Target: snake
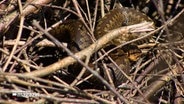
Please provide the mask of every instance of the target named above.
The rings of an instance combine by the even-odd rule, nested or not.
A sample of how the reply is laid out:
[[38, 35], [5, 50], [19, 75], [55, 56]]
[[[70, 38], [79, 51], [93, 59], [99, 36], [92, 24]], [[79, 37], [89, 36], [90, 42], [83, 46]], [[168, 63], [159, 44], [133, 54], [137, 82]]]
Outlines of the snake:
[[[143, 22], [154, 22], [148, 16], [141, 12], [132, 8], [124, 7], [120, 7], [122, 8], [116, 8], [109, 11], [105, 16], [98, 20], [98, 22], [96, 26], [94, 34], [96, 39], [98, 39], [111, 30], [115, 29], [120, 27], [127, 26]], [[74, 52], [80, 51], [81, 50], [87, 47], [91, 44], [93, 43], [87, 30], [80, 20], [67, 20], [69, 21], [65, 21], [61, 24], [55, 28], [53, 28], [50, 32], [51, 34], [59, 40], [64, 40], [70, 44], [68, 45], [71, 45], [70, 49]], [[113, 57], [113, 60], [117, 63], [119, 67], [127, 73], [129, 73], [130, 67], [130, 62], [128, 57], [120, 52], [115, 52], [109, 55]], [[139, 33], [141, 34], [135, 33], [137, 34], [125, 34], [111, 41], [107, 46], [111, 45], [116, 46], [136, 38], [144, 36], [147, 33]], [[126, 79], [124, 77], [119, 70], [115, 68], [110, 66], [112, 69], [114, 74], [111, 75], [118, 81], [114, 81], [120, 83]], [[140, 56], [141, 52], [137, 47], [133, 45], [134, 49], [129, 51], [128, 49], [128, 53], [134, 54], [138, 53], [139, 54], [135, 57]], [[61, 34], [65, 34], [66, 35], [61, 35]], [[118, 50], [122, 51], [121, 49]]]

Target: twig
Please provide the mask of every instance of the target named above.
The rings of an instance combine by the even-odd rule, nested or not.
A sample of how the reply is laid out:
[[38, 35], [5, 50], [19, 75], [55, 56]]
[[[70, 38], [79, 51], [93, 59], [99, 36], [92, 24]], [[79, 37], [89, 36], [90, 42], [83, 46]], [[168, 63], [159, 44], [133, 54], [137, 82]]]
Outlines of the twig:
[[[32, 5], [26, 5], [23, 9], [21, 15], [27, 16], [35, 12], [36, 12], [36, 9], [38, 12], [38, 8], [39, 10], [41, 6], [38, 4], [43, 4], [41, 5], [47, 4], [53, 1], [54, 0], [34, 0], [32, 3]], [[6, 16], [2, 19], [0, 21], [0, 32], [6, 31], [4, 30], [7, 29], [11, 23], [19, 19], [16, 18], [19, 17], [19, 13], [18, 15], [17, 11], [15, 11], [10, 14]]]
[[[34, 87], [41, 88], [51, 89], [53, 90], [60, 91], [62, 93], [63, 91], [63, 94], [68, 94], [68, 93], [83, 97], [88, 98], [89, 98], [99, 101], [99, 102], [111, 104], [113, 102], [110, 102], [97, 96], [93, 95], [89, 93], [84, 92], [80, 90], [78, 90], [74, 88], [67, 85], [65, 85], [55, 82], [39, 78], [32, 76], [25, 76], [24, 74], [6, 73], [0, 73], [1, 77], [4, 76], [4, 78], [5, 78], [9, 81], [13, 83], [16, 83], [21, 85]], [[45, 83], [55, 85], [53, 86], [57, 86], [57, 88], [50, 87], [43, 85], [39, 85], [35, 84], [22, 80], [18, 79], [20, 78], [24, 78], [31, 79]], [[61, 88], [58, 88], [59, 87]]]
[[[177, 76], [180, 72], [181, 74], [182, 69], [179, 65], [175, 64], [178, 66], [174, 66], [176, 67], [171, 70], [166, 74], [164, 74], [166, 75], [162, 77], [151, 84], [151, 87], [148, 87], [148, 88], [144, 94], [147, 100], [148, 99], [149, 99], [153, 96], [155, 92], [161, 88], [161, 87], [165, 85], [165, 83], [166, 83]], [[141, 99], [144, 100], [145, 100], [145, 99]]]
[[[30, 67], [35, 69], [39, 69], [39, 67], [33, 65], [23, 60], [22, 60], [19, 58], [13, 55], [12, 58], [22, 65], [22, 64], [25, 65], [29, 66]], [[5, 54], [8, 55], [10, 54], [4, 50], [0, 48], [0, 51]]]
[[18, 45], [18, 43], [21, 37], [23, 28], [24, 18], [25, 20], [23, 13], [22, 15], [23, 12], [22, 5], [20, 0], [18, 0], [18, 1], [20, 12], [21, 17], [20, 18], [20, 25], [18, 33], [15, 44], [12, 50], [8, 59], [3, 67], [2, 71], [3, 70], [4, 72], [7, 68], [11, 60], [16, 49]]

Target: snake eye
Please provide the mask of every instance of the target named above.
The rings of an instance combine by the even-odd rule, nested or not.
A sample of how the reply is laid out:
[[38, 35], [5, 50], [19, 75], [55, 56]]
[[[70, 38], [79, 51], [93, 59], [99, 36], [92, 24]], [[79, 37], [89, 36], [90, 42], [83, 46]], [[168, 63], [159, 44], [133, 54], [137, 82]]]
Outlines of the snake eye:
[[126, 52], [130, 61], [137, 61], [140, 57], [142, 55], [142, 51], [136, 46], [138, 45], [136, 45], [130, 44], [132, 45], [127, 45], [121, 48], [125, 51], [125, 54]]
[[140, 57], [142, 55], [141, 51], [140, 53], [137, 53], [129, 54], [128, 57], [131, 61], [137, 61]]

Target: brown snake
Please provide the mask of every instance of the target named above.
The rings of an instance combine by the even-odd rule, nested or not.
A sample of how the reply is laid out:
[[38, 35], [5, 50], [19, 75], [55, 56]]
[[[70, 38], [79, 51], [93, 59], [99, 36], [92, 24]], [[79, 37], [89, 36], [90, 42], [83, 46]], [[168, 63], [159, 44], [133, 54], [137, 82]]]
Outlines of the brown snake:
[[[135, 24], [147, 21], [148, 22], [153, 22], [149, 17], [139, 11], [135, 10], [136, 9], [122, 7], [122, 8], [113, 9], [102, 18], [99, 21], [97, 25], [95, 30], [95, 34], [94, 34], [97, 39], [101, 37], [105, 34], [111, 30], [124, 26], [132, 25]], [[85, 27], [80, 20], [69, 20], [64, 22], [59, 26], [50, 31], [50, 33], [54, 35], [57, 39], [62, 40], [64, 39], [69, 37], [69, 42], [74, 42], [78, 45], [80, 49], [83, 49], [90, 45], [92, 42], [89, 36], [87, 35], [88, 33]], [[125, 42], [142, 36], [146, 34], [126, 34], [128, 35], [123, 35], [123, 36], [118, 38], [118, 39], [113, 40], [113, 42], [109, 44], [111, 44], [118, 45]], [[61, 36], [60, 34], [66, 34]]]
[[[99, 21], [96, 27], [95, 32], [95, 36], [97, 39], [101, 37], [109, 31], [120, 27], [125, 26], [131, 25], [147, 21], [148, 22], [152, 22], [152, 20], [147, 16], [139, 11], [134, 10], [134, 9], [122, 7], [122, 8], [113, 9], [102, 18]], [[66, 40], [70, 43], [68, 44], [76, 45], [77, 47], [77, 51], [85, 48], [91, 44], [92, 42], [86, 29], [82, 23], [78, 20], [71, 20], [65, 22], [58, 27], [50, 31], [50, 33], [54, 35], [57, 39], [62, 40], [62, 38], [69, 38], [69, 40]], [[126, 73], [128, 73], [130, 68], [130, 63], [128, 58], [124, 55], [119, 54], [115, 53], [117, 54], [113, 54], [109, 55], [114, 58], [113, 59], [123, 71], [124, 69]], [[144, 33], [141, 34], [124, 34], [116, 39], [112, 40], [112, 42], [108, 44], [111, 45], [116, 45], [114, 46], [120, 45], [120, 44], [142, 36], [146, 34]], [[121, 73], [118, 69], [113, 69], [114, 72], [112, 73], [115, 73], [115, 79], [118, 80], [118, 83], [121, 83], [124, 79], [123, 75]], [[141, 53], [140, 50], [136, 49], [135, 50], [137, 51], [131, 51], [129, 52], [136, 53]], [[76, 52], [76, 49], [73, 49], [73, 47], [70, 47], [73, 52]], [[62, 36], [58, 34], [66, 34]], [[120, 51], [122, 51], [121, 48]]]

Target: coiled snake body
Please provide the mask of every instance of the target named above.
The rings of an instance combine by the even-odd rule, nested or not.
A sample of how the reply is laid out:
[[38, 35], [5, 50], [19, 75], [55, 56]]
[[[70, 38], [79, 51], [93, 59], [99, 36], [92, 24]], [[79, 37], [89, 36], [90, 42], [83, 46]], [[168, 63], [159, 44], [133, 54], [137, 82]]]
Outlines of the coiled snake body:
[[[113, 9], [102, 18], [99, 21], [96, 27], [94, 36], [95, 34], [96, 39], [98, 39], [111, 30], [124, 26], [132, 25], [146, 21], [148, 22], [152, 22], [152, 21], [149, 17], [142, 13], [133, 9], [129, 8], [122, 7], [122, 8]], [[57, 39], [62, 40], [63, 36], [65, 39], [67, 36], [69, 44], [75, 45], [77, 48], [77, 50], [81, 50], [85, 48], [91, 44], [92, 42], [90, 37], [84, 25], [78, 20], [71, 20], [65, 22], [58, 27], [50, 31], [50, 33], [54, 35]], [[110, 45], [116, 45], [114, 46], [120, 45], [120, 44], [142, 36], [146, 34], [144, 33], [142, 34], [124, 34], [120, 37], [111, 41], [112, 42], [108, 44]], [[128, 73], [129, 72], [130, 64], [127, 58], [121, 55], [117, 54], [116, 56], [119, 58], [114, 58], [115, 61], [122, 69], [123, 70]], [[122, 74], [119, 73], [122, 73], [115, 69], [114, 71], [116, 79], [121, 83], [122, 82], [124, 78]], [[72, 46], [71, 49], [74, 52], [76, 52], [76, 47], [74, 50]], [[66, 34], [62, 36], [58, 34]], [[140, 53], [140, 50], [137, 51]]]

